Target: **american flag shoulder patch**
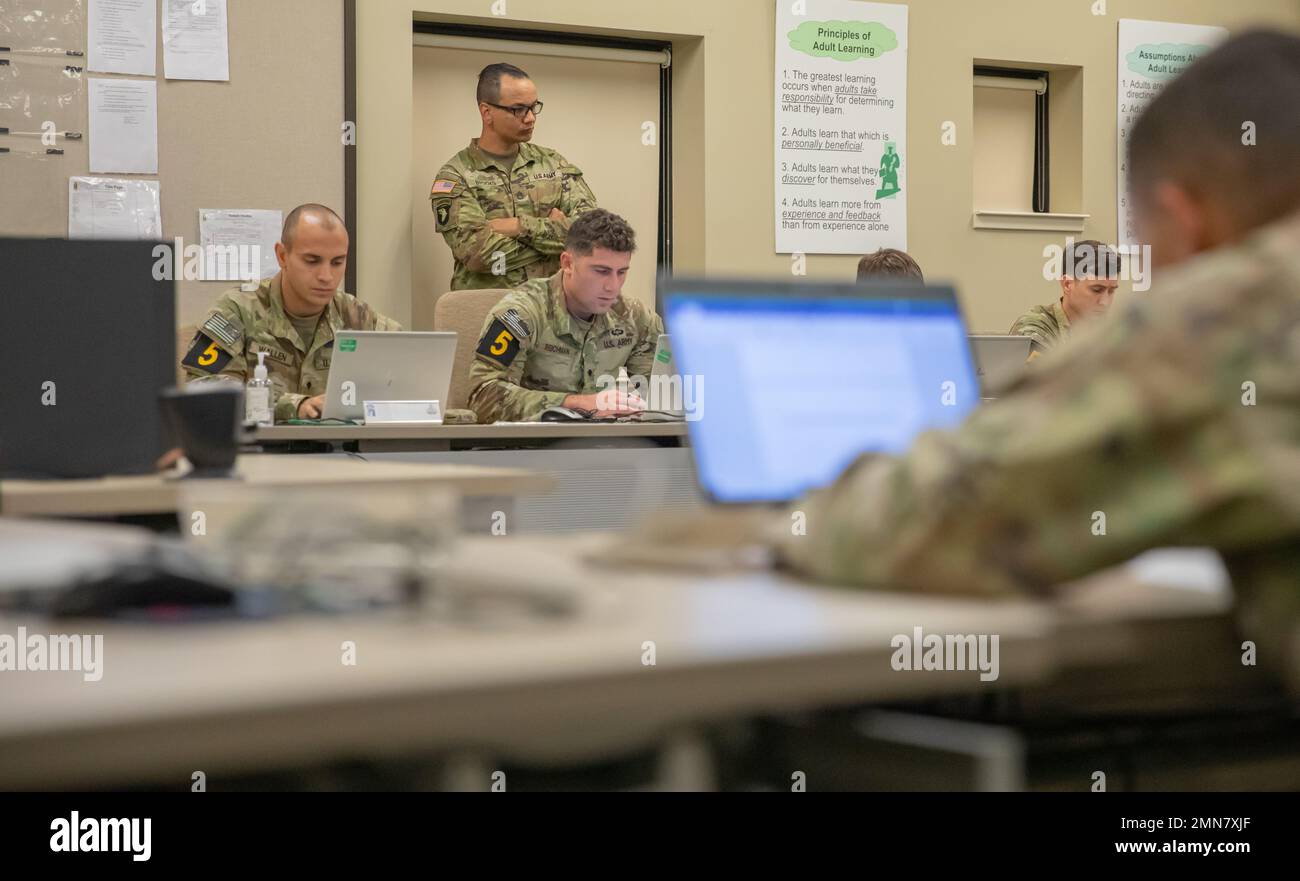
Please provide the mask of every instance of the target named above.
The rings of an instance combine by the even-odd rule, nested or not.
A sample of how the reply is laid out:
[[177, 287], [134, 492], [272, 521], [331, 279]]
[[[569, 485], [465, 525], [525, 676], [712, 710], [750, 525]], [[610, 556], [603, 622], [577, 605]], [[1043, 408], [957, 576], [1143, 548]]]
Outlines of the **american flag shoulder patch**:
[[531, 334], [531, 330], [526, 320], [523, 319], [515, 309], [507, 309], [500, 317], [503, 323], [519, 338], [528, 338]]
[[229, 350], [233, 351], [237, 348], [242, 336], [242, 329], [232, 323], [223, 315], [219, 313], [213, 313], [204, 323], [200, 329], [214, 340], [224, 343]]
[[434, 181], [431, 191], [431, 195], [450, 195], [455, 190], [456, 182], [451, 180], [439, 179]]

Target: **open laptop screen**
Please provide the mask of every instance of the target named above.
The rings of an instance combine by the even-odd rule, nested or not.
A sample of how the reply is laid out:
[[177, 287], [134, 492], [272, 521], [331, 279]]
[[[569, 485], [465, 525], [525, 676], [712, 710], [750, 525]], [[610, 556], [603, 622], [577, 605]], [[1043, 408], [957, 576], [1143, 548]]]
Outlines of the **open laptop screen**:
[[663, 301], [677, 365], [684, 379], [703, 389], [697, 419], [688, 423], [699, 479], [706, 493], [720, 502], [764, 502], [787, 500], [832, 481], [860, 452], [900, 453], [925, 429], [955, 426], [979, 403], [980, 393], [961, 314], [951, 289], [927, 287], [864, 287], [800, 283], [785, 285], [666, 281]]

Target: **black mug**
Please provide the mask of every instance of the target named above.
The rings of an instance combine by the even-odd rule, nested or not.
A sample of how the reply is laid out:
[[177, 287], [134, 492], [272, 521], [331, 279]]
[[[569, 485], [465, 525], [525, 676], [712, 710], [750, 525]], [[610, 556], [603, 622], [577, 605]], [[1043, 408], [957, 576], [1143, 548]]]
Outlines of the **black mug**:
[[231, 384], [167, 389], [161, 393], [161, 403], [164, 415], [193, 469], [187, 478], [220, 478], [232, 476], [238, 452], [239, 432], [243, 419], [243, 389]]

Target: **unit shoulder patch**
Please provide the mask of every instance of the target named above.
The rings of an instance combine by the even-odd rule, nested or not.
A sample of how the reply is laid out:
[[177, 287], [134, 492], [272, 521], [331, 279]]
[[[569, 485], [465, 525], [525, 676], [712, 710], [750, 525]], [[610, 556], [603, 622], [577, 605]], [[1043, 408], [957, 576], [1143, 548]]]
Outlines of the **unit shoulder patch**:
[[183, 366], [200, 370], [211, 375], [219, 374], [231, 360], [233, 356], [219, 345], [217, 341], [202, 331], [196, 334], [193, 344], [181, 362]]
[[504, 315], [495, 318], [483, 336], [476, 351], [477, 355], [508, 368], [519, 353], [521, 337], [526, 339], [526, 335], [520, 334], [517, 327], [512, 327], [503, 320]]

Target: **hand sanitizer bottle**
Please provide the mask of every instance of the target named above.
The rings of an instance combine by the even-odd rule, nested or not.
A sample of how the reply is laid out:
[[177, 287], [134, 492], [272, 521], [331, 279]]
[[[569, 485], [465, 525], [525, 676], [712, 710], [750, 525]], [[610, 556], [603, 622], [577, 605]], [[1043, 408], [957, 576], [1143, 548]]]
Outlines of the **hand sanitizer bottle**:
[[245, 421], [261, 426], [271, 426], [273, 422], [273, 412], [271, 406], [272, 385], [269, 380], [265, 360], [266, 352], [258, 352], [258, 362], [253, 377], [247, 382], [245, 392]]

